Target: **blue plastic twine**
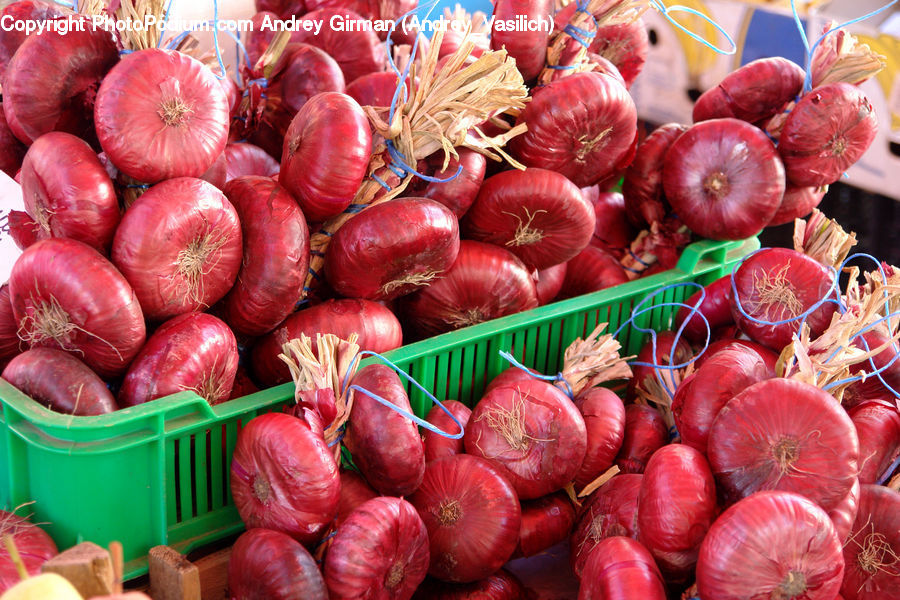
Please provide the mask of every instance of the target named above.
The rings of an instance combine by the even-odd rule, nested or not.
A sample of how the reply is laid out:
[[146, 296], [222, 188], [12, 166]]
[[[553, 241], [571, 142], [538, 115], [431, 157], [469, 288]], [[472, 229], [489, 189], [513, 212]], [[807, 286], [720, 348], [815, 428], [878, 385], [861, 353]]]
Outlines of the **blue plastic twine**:
[[174, 0], [169, 0], [168, 4], [165, 11], [163, 19], [162, 26], [157, 43], [157, 49], [161, 46], [165, 31], [165, 27], [168, 22], [169, 14]]
[[514, 367], [518, 368], [530, 376], [540, 380], [555, 383], [559, 382], [564, 384], [566, 389], [564, 390], [568, 397], [574, 401], [574, 393], [570, 385], [561, 372], [554, 376], [543, 375], [532, 371], [518, 361], [513, 355], [508, 352], [500, 350], [499, 355], [511, 363]]
[[[663, 0], [650, 0], [649, 5], [659, 12], [668, 21], [674, 26], [698, 42], [719, 54], [726, 55], [735, 55], [737, 48], [736, 44], [729, 34], [725, 31], [723, 27], [703, 13], [689, 7], [679, 5], [668, 7], [664, 4]], [[680, 12], [697, 16], [709, 23], [725, 38], [731, 47], [730, 50], [723, 50], [714, 45], [699, 35], [691, 31], [676, 21], [670, 14]]]
[[[464, 428], [454, 414], [439, 400], [406, 372], [387, 358], [376, 352], [370, 351], [360, 351], [351, 363], [346, 372], [342, 384], [342, 389], [351, 389], [364, 394], [398, 413], [422, 427], [437, 434], [450, 439], [461, 439], [464, 434]], [[450, 417], [459, 429], [459, 434], [449, 434], [413, 414], [370, 391], [357, 385], [351, 385], [347, 388], [350, 373], [363, 355], [376, 357], [418, 388]]]
[[878, 485], [883, 485], [898, 466], [900, 466], [900, 456], [898, 456], [887, 469], [879, 478], [876, 483]]

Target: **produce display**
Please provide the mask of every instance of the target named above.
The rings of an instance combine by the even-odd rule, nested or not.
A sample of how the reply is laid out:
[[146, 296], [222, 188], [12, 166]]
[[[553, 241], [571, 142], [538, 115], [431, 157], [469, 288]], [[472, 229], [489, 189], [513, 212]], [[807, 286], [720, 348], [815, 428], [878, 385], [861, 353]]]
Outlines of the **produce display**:
[[[885, 67], [881, 56], [832, 23], [802, 64], [774, 56], [745, 63], [698, 97], [691, 123], [644, 124], [629, 90], [648, 59], [649, 35], [638, 0], [494, 0], [493, 21], [449, 9], [444, 18], [467, 21], [470, 29], [432, 32], [315, 29], [315, 23], [399, 21], [417, 6], [410, 0], [256, 0], [255, 29], [237, 43], [237, 62], [198, 49], [199, 30], [179, 37], [164, 29], [165, 3], [140, 0], [62, 4], [17, 0], [1, 14], [44, 24], [39, 33], [0, 29], [0, 169], [20, 182], [24, 207], [6, 214], [6, 231], [22, 251], [0, 289], [0, 377], [30, 398], [27, 418], [63, 414], [71, 423], [134, 418], [174, 393], [195, 399], [209, 415], [227, 414], [234, 420], [166, 446], [178, 468], [158, 472], [179, 480], [213, 455], [223, 474], [188, 511], [202, 512], [222, 495], [246, 528], [233, 542], [227, 565], [227, 599], [541, 599], [521, 565], [563, 552], [554, 576], [571, 582], [577, 600], [900, 600], [900, 269], [852, 251], [857, 238], [817, 209], [829, 186], [868, 151], [879, 123], [860, 85]], [[409, 375], [390, 361], [391, 352], [416, 341], [465, 340], [466, 328], [506, 317], [544, 322], [567, 300], [647, 281], [643, 297], [616, 313], [593, 310], [587, 318], [481, 349], [443, 375], [446, 355]], [[67, 579], [40, 569], [61, 550], [23, 505], [0, 510], [0, 600], [83, 598]], [[766, 227], [794, 223], [792, 248], [761, 248], [702, 282], [666, 282], [688, 246], [751, 239]], [[294, 401], [240, 416], [230, 410], [255, 392], [285, 384]], [[158, 22], [141, 30], [106, 31], [97, 22], [138, 17]], [[274, 18], [302, 23], [290, 32], [260, 27]], [[478, 390], [474, 398], [452, 397], [456, 389]], [[107, 598], [146, 598], [120, 590]]]

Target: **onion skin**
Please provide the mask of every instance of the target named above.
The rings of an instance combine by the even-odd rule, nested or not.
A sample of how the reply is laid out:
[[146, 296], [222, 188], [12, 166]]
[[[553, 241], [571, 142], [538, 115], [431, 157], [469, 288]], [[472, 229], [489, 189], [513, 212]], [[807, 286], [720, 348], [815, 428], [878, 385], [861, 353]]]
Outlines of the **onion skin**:
[[469, 421], [464, 439], [467, 453], [484, 458], [496, 468], [510, 481], [521, 500], [538, 498], [561, 489], [574, 478], [583, 463], [587, 446], [587, 433], [584, 419], [572, 401], [556, 387], [535, 378], [514, 385], [496, 387], [484, 395], [474, 409]]
[[[380, 42], [377, 35], [371, 31], [342, 32], [325, 25], [317, 35], [300, 27], [291, 36], [291, 42], [304, 42], [322, 49], [335, 59], [340, 66], [346, 84], [350, 84], [359, 77], [370, 73], [383, 71], [387, 65], [387, 57], [384, 44]], [[364, 19], [359, 14], [345, 7], [333, 7], [317, 8], [310, 6], [310, 10], [299, 21], [314, 21], [321, 20], [328, 25], [335, 18], [341, 21]]]
[[331, 287], [343, 296], [373, 300], [390, 300], [410, 293], [424, 286], [451, 267], [457, 256], [460, 246], [458, 221], [450, 210], [438, 202], [417, 198], [399, 198], [369, 208], [345, 224], [334, 234], [325, 257], [325, 275]]
[[900, 589], [897, 585], [897, 580], [900, 575], [900, 563], [895, 558], [900, 552], [900, 493], [886, 487], [873, 485], [861, 485], [859, 510], [848, 541], [843, 547], [845, 570], [841, 593], [846, 600], [900, 600]]
[[520, 535], [518, 544], [513, 556], [517, 558], [534, 556], [551, 548], [567, 538], [575, 522], [576, 514], [575, 509], [565, 492], [557, 492], [551, 495], [522, 503], [522, 511]]
[[231, 489], [235, 504], [242, 520], [248, 528], [261, 527], [284, 532], [308, 547], [316, 542], [335, 516], [340, 495], [340, 482], [338, 469], [331, 450], [327, 447], [321, 430], [302, 419], [282, 413], [269, 413], [254, 418], [239, 432], [231, 466]]
[[113, 163], [125, 174], [139, 181], [151, 184], [178, 177], [200, 177], [224, 151], [228, 136], [230, 109], [225, 91], [211, 70], [198, 61], [180, 52], [157, 49], [146, 49], [129, 54], [114, 67], [103, 81], [97, 94], [95, 117], [98, 138], [103, 149]]
[[666, 153], [663, 180], [664, 192], [674, 211], [694, 233], [713, 240], [739, 240], [756, 234], [769, 223], [780, 205], [785, 189], [784, 167], [773, 144], [763, 132], [754, 126], [736, 119], [714, 119], [696, 124], [676, 140]]
[[626, 413], [624, 405], [619, 397], [608, 388], [594, 387], [586, 390], [577, 396], [574, 403], [584, 418], [587, 436], [587, 451], [583, 462], [574, 480], [576, 489], [582, 489], [611, 467], [624, 441]]
[[744, 600], [748, 598], [802, 598], [812, 600], [833, 600], [840, 589], [844, 566], [841, 554], [841, 544], [825, 512], [809, 500], [793, 493], [768, 491], [758, 493], [746, 498], [725, 511], [713, 525], [702, 544], [697, 569], [697, 583], [701, 597], [725, 600]]
[[242, 262], [242, 240], [241, 225], [236, 210], [223, 193], [207, 182], [193, 178], [176, 178], [158, 184], [140, 196], [124, 215], [113, 239], [112, 261], [133, 286], [147, 318], [158, 321], [181, 314], [207, 308], [225, 296], [235, 281]]
[[124, 407], [136, 405], [182, 391], [190, 390], [205, 398], [212, 405], [229, 399], [238, 365], [238, 355], [236, 339], [226, 324], [216, 317], [205, 313], [187, 313], [167, 321], [156, 330], [135, 358], [128, 370], [118, 396], [119, 403]]
[[314, 341], [317, 333], [332, 333], [345, 340], [353, 333], [360, 335], [357, 342], [361, 350], [383, 353], [402, 345], [402, 333], [400, 323], [389, 309], [380, 304], [364, 300], [342, 299], [327, 301], [292, 314], [273, 331], [259, 339], [251, 354], [252, 371], [261, 384], [268, 387], [291, 381], [290, 373], [286, 365], [277, 357], [282, 351], [283, 344], [304, 334]]
[[[356, 78], [351, 84], [347, 86], [345, 92], [362, 106], [387, 107], [391, 105], [400, 78], [392, 71], [370, 73]], [[408, 93], [408, 84], [406, 88]]]
[[[52, 538], [41, 528], [16, 514], [0, 510], [0, 535], [4, 536], [8, 535], [12, 536], [26, 570], [30, 576], [38, 575], [44, 562], [56, 556], [58, 550]], [[19, 574], [8, 553], [7, 548], [3, 545], [0, 549], [0, 594], [21, 581]]]
[[349, 206], [366, 173], [371, 153], [372, 136], [367, 119], [358, 103], [347, 95], [335, 92], [325, 92], [309, 100], [292, 120], [285, 135], [279, 180], [297, 199], [305, 216], [312, 222], [322, 221], [339, 213]]
[[720, 118], [735, 118], [751, 123], [755, 123], [772, 117], [801, 93], [805, 75], [801, 67], [789, 60], [781, 57], [771, 57], [753, 61], [728, 74], [717, 86], [709, 89], [698, 98], [693, 109], [693, 121], [697, 122]]
[[17, 332], [18, 328], [18, 323], [15, 317], [10, 296], [9, 284], [5, 283], [0, 286], [0, 369], [4, 368], [9, 361], [21, 352], [20, 347], [21, 341], [18, 336]]
[[226, 160], [226, 183], [241, 176], [252, 175], [270, 177], [277, 175], [280, 169], [279, 163], [261, 148], [249, 143], [231, 143], [226, 146], [225, 152]]
[[267, 177], [247, 176], [230, 181], [224, 190], [227, 197], [236, 210], [242, 230], [242, 265], [234, 285], [223, 300], [224, 318], [236, 333], [251, 336], [259, 336], [272, 330], [294, 310], [295, 300], [301, 294], [309, 264], [309, 231], [303, 214], [287, 190]]
[[380, 495], [367, 483], [362, 475], [355, 471], [341, 469], [340, 475], [341, 489], [335, 524], [339, 528], [343, 522], [350, 516], [355, 509], [367, 501]]
[[845, 498], [834, 508], [827, 513], [832, 522], [839, 539], [842, 543], [846, 543], [847, 539], [850, 534], [858, 512], [861, 489], [859, 480], [856, 480]]
[[663, 171], [666, 153], [671, 146], [689, 127], [678, 123], [668, 123], [657, 128], [639, 145], [634, 159], [625, 173], [622, 187], [628, 218], [634, 226], [643, 227], [656, 222], [662, 222], [668, 211], [667, 206], [663, 199]]
[[83, 416], [106, 414], [117, 410], [115, 400], [104, 382], [82, 362], [68, 353], [52, 348], [34, 348], [14, 357], [2, 372], [2, 377], [22, 392], [49, 409], [63, 414]]
[[38, 230], [38, 238], [67, 237], [83, 242], [103, 253], [107, 253], [120, 218], [118, 201], [111, 179], [95, 153], [87, 143], [70, 134], [59, 132], [50, 132], [40, 137], [31, 145], [22, 164], [21, 183], [26, 212], [37, 222], [43, 224]]
[[286, 534], [268, 529], [257, 528], [246, 531], [239, 537], [232, 548], [228, 566], [228, 586], [230, 597], [242, 600], [328, 600], [328, 592], [315, 560], [302, 545]]
[[649, 460], [642, 479], [638, 502], [638, 538], [654, 556], [662, 571], [676, 581], [687, 576], [693, 571], [701, 542], [718, 514], [716, 490], [712, 472], [704, 456], [694, 448], [678, 444], [672, 444], [659, 449]]
[[616, 464], [625, 473], [643, 473], [647, 463], [653, 454], [668, 443], [670, 438], [668, 429], [662, 416], [655, 408], [642, 404], [629, 404], [625, 406], [626, 416], [623, 442], [616, 460]]
[[[538, 76], [545, 65], [549, 34], [545, 31], [526, 31], [518, 30], [504, 31], [493, 26], [491, 32], [490, 44], [493, 50], [505, 49], [514, 60], [525, 82], [533, 80]], [[554, 5], [550, 0], [497, 0], [494, 6], [495, 23], [516, 18], [520, 15], [533, 19], [540, 18], [545, 20], [553, 17]]]
[[573, 258], [589, 244], [594, 231], [595, 217], [592, 206], [584, 197], [579, 188], [559, 173], [539, 168], [529, 168], [524, 171], [514, 170], [502, 172], [485, 180], [474, 203], [467, 213], [464, 228], [468, 238], [505, 247], [519, 258], [530, 268], [540, 270], [565, 262]]
[[434, 281], [430, 286], [407, 297], [404, 308], [409, 319], [419, 333], [424, 336], [431, 336], [537, 307], [537, 298], [535, 285], [528, 270], [521, 261], [505, 249], [488, 244], [462, 239], [456, 261], [441, 279]]
[[[8, 126], [17, 138], [25, 144], [31, 144], [42, 135], [51, 131], [65, 131], [96, 145], [97, 136], [94, 132], [94, 99], [101, 82], [119, 60], [115, 44], [108, 32], [94, 28], [82, 17], [72, 18], [85, 21], [84, 32], [74, 27], [64, 35], [55, 30], [49, 30], [26, 38], [10, 60], [3, 78], [3, 108]], [[41, 90], [40, 96], [35, 96], [35, 90]]]
[[615, 476], [593, 493], [586, 501], [570, 538], [570, 563], [576, 575], [581, 579], [585, 564], [596, 546], [607, 537], [621, 536], [637, 538], [637, 521], [638, 499], [643, 475], [623, 473]]
[[900, 454], [900, 416], [896, 407], [874, 402], [868, 402], [853, 408], [848, 412], [858, 434], [860, 453], [859, 457], [860, 471], [858, 475], [860, 484], [874, 484]]
[[827, 190], [827, 186], [819, 187], [800, 187], [788, 182], [780, 205], [768, 226], [773, 227], [793, 222], [796, 218], [803, 218], [810, 214], [821, 202]]
[[[143, 345], [146, 338], [144, 318], [135, 293], [125, 278], [112, 264], [95, 250], [80, 242], [62, 237], [40, 241], [26, 249], [14, 265], [9, 280], [11, 300], [20, 339], [32, 338], [31, 346], [60, 348], [76, 355], [102, 377], [114, 377], [123, 373]], [[56, 322], [59, 318], [51, 318], [60, 309], [67, 317], [72, 330], [55, 336], [42, 325], [45, 319]]]
[[[15, 177], [21, 166], [28, 147], [16, 138], [10, 129], [6, 121], [5, 115], [2, 111], [2, 103], [0, 103], [0, 169], [10, 177]], [[4, 63], [0, 63], [1, 69]]]
[[625, 201], [622, 194], [615, 192], [601, 192], [597, 186], [581, 190], [593, 206], [595, 215], [595, 228], [590, 243], [614, 254], [623, 253], [629, 246], [636, 234], [627, 218]]
[[706, 455], [710, 429], [721, 409], [736, 395], [751, 385], [769, 378], [768, 368], [760, 356], [752, 350], [741, 345], [733, 345], [718, 352], [704, 363], [702, 367], [683, 380], [676, 390], [672, 405], [672, 410], [677, 428], [683, 444], [690, 446]]
[[644, 600], [665, 600], [666, 594], [664, 583], [661, 573], [649, 551], [637, 541], [626, 537], [611, 537], [600, 542], [591, 553], [584, 567], [584, 573], [578, 596], [578, 600], [628, 600], [632, 598], [640, 598]]
[[827, 511], [838, 505], [850, 490], [858, 472], [859, 442], [853, 423], [834, 398], [817, 387], [794, 380], [775, 378], [754, 384], [733, 398], [719, 413], [710, 430], [708, 452], [716, 479], [725, 497], [733, 502], [761, 490], [777, 490], [795, 492], [808, 497]]
[[430, 561], [429, 574], [445, 581], [468, 583], [483, 579], [495, 572], [510, 558], [517, 544], [521, 521], [521, 509], [514, 488], [499, 472], [484, 460], [466, 453], [433, 461], [428, 464], [422, 486], [409, 498], [427, 527], [430, 544]]
[[543, 306], [552, 302], [558, 296], [564, 285], [566, 275], [568, 267], [568, 263], [561, 263], [561, 264], [536, 272], [536, 291], [539, 305]]
[[444, 157], [442, 152], [437, 152], [426, 159], [426, 164], [432, 168], [431, 176], [440, 179], [447, 179], [455, 176], [462, 166], [462, 170], [454, 179], [444, 182], [429, 182], [416, 178], [409, 188], [417, 195], [437, 201], [448, 208], [460, 219], [465, 215], [475, 200], [484, 180], [487, 164], [484, 156], [468, 148], [457, 148], [458, 158], [451, 156], [446, 168], [442, 169]]
[[569, 298], [591, 293], [612, 287], [629, 281], [626, 272], [616, 257], [607, 251], [596, 246], [590, 245], [585, 248], [576, 256], [567, 263], [565, 278], [559, 298]]
[[481, 580], [467, 584], [451, 584], [432, 579], [427, 579], [414, 595], [412, 600], [521, 600], [526, 597], [526, 593], [520, 581], [511, 573], [503, 568], [495, 573]]
[[864, 94], [855, 86], [842, 82], [822, 85], [801, 98], [788, 116], [780, 137], [779, 146], [788, 180], [797, 186], [823, 186], [834, 182], [865, 153], [874, 140], [878, 127], [877, 118], [873, 108]]
[[323, 570], [330, 600], [351, 600], [373, 598], [383, 598], [387, 600], [409, 600], [426, 575], [429, 563], [429, 541], [426, 527], [416, 510], [409, 502], [400, 498], [381, 497], [367, 501], [354, 511], [338, 530], [327, 553]]
[[[732, 313], [737, 324], [752, 340], [764, 345], [778, 353], [791, 342], [792, 335], [799, 331], [800, 319], [778, 325], [770, 325], [757, 323], [744, 316], [741, 310], [757, 320], [775, 322], [797, 317], [831, 292], [833, 284], [833, 276], [827, 268], [805, 254], [786, 248], [766, 248], [755, 253], [744, 260], [734, 273], [734, 286], [737, 291], [736, 297], [732, 294]], [[805, 319], [810, 328], [811, 338], [818, 337], [827, 328], [836, 309], [833, 303], [825, 302]], [[775, 300], [764, 301], [760, 293], [779, 298]]]
[[[383, 495], [405, 496], [415, 491], [421, 482], [425, 471], [424, 445], [414, 422], [399, 413], [383, 405], [361, 391], [356, 390], [344, 442], [348, 450], [353, 454], [355, 462], [370, 484]], [[408, 412], [412, 411], [403, 383], [393, 369], [385, 365], [374, 364], [362, 368], [352, 380], [352, 384], [380, 397]]]
[[[676, 330], [681, 327], [682, 323], [691, 316], [683, 330], [683, 335], [689, 339], [692, 343], [701, 344], [719, 327], [725, 326], [735, 323], [731, 311], [731, 278], [730, 274], [717, 279], [692, 295], [683, 303], [692, 307], [697, 307], [697, 314], [693, 314], [691, 309], [686, 307], [679, 308], [676, 316], [675, 325]], [[705, 295], [700, 303], [701, 294]]]
[[[465, 451], [463, 438], [457, 439], [452, 439], [428, 430], [424, 430], [423, 437], [426, 464], [437, 459], [460, 454]], [[427, 422], [447, 433], [453, 435], [459, 433], [459, 427], [440, 406], [434, 405], [426, 417]], [[444, 400], [441, 404], [453, 414], [462, 426], [464, 432], [472, 412], [469, 407], [456, 400]]]
[[637, 132], [637, 117], [634, 103], [624, 86], [612, 78], [599, 73], [590, 72], [574, 74], [553, 82], [534, 93], [533, 98], [519, 116], [517, 124], [525, 123], [529, 127], [527, 132], [512, 139], [509, 146], [514, 156], [527, 166], [554, 170], [565, 176], [580, 188], [594, 185], [619, 169], [626, 167], [627, 158]]

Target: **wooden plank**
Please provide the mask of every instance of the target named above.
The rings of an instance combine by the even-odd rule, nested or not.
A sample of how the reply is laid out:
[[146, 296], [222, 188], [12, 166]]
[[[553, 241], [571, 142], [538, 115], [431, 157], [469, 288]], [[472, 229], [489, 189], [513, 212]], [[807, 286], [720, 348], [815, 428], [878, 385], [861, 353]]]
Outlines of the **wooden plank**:
[[199, 576], [202, 593], [202, 600], [227, 600], [228, 566], [233, 548], [229, 547], [198, 559], [194, 563], [199, 571]]
[[173, 548], [166, 546], [156, 546], [149, 551], [149, 571], [151, 590], [150, 594], [154, 600], [201, 600], [201, 588], [198, 568]]
[[114, 575], [112, 561], [108, 552], [103, 548], [90, 542], [83, 542], [63, 552], [46, 562], [42, 567], [42, 573], [55, 573], [67, 579], [84, 598], [109, 595], [114, 592]]

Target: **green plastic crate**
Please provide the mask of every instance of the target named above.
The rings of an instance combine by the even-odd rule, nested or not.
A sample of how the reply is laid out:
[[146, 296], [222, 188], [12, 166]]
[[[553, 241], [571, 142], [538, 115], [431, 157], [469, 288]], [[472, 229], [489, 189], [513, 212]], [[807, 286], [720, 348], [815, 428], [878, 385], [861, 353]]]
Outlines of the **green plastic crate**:
[[[114, 539], [124, 543], [127, 579], [147, 571], [146, 555], [153, 545], [168, 544], [183, 552], [238, 532], [243, 528], [230, 496], [228, 475], [231, 455], [241, 424], [264, 412], [278, 411], [293, 399], [293, 384], [282, 385], [213, 407], [191, 392], [180, 393], [146, 404], [95, 417], [71, 417], [48, 411], [0, 379], [0, 505], [10, 508], [29, 501], [36, 521], [42, 523], [60, 547], [68, 547], [86, 539], [105, 546]], [[441, 399], [453, 398], [471, 404], [477, 400], [488, 381], [509, 365], [497, 352], [508, 350], [525, 364], [548, 374], [559, 371], [564, 350], [571, 341], [592, 331], [599, 322], [609, 322], [611, 332], [630, 317], [632, 307], [650, 293], [674, 282], [708, 283], [729, 272], [736, 261], [760, 246], [757, 237], [740, 242], [696, 242], [685, 250], [676, 269], [597, 292], [414, 343], [388, 353], [388, 357]], [[669, 327], [674, 310], [667, 307], [643, 315], [637, 324], [659, 330]], [[635, 354], [643, 343], [643, 335], [627, 326], [618, 337], [626, 353]], [[416, 414], [425, 415], [431, 404], [419, 390], [412, 390], [410, 399]], [[692, 289], [680, 288], [655, 297], [654, 303], [684, 300]]]

